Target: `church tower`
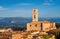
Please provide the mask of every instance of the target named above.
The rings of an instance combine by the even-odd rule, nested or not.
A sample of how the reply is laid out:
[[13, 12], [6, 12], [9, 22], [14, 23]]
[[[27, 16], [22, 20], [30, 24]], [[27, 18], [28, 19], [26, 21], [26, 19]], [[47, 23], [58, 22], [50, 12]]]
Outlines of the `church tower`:
[[37, 9], [33, 9], [32, 12], [32, 21], [38, 21], [38, 10]]
[[39, 20], [38, 22], [38, 10], [37, 9], [33, 9], [32, 12], [32, 22], [27, 23], [27, 31], [45, 31], [46, 32], [50, 30], [56, 29], [55, 24], [54, 22], [50, 22], [45, 20], [40, 22]]

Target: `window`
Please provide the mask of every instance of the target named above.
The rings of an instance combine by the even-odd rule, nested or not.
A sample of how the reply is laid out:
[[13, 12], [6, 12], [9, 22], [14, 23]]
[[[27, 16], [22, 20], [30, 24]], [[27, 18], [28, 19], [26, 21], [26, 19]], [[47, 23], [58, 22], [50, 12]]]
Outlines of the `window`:
[[37, 24], [35, 24], [35, 27], [37, 27]]
[[33, 36], [33, 39], [39, 39], [38, 36]]
[[34, 15], [35, 20], [36, 19], [36, 15]]
[[35, 9], [34, 12], [36, 11]]
[[41, 32], [43, 30], [43, 26], [41, 22]]
[[30, 26], [31, 28], [31, 25]]

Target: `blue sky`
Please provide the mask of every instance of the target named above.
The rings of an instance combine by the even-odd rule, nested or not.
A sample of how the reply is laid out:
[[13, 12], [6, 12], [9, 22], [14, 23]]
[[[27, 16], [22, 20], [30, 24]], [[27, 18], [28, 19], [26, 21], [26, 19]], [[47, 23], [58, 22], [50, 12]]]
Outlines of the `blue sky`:
[[0, 17], [31, 17], [32, 15], [32, 9], [37, 8], [39, 12], [39, 17], [60, 17], [60, 0], [0, 0]]

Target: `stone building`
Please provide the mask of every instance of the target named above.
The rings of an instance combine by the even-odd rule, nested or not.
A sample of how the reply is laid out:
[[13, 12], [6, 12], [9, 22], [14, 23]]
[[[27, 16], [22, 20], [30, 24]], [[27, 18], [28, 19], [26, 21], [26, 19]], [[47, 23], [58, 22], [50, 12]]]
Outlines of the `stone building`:
[[55, 39], [55, 36], [53, 35], [48, 35], [48, 33], [44, 32], [18, 32], [20, 31], [16, 32], [16, 31], [12, 33], [12, 39], [44, 39], [44, 35], [45, 37], [48, 36], [48, 39]]
[[21, 39], [21, 35], [22, 36], [20, 31], [13, 31], [12, 34], [12, 39]]
[[0, 29], [0, 39], [12, 39], [12, 33], [10, 29]]
[[54, 22], [50, 22], [46, 20], [40, 21], [38, 21], [38, 10], [37, 9], [33, 9], [32, 12], [32, 22], [28, 23], [27, 24], [27, 31], [47, 31], [51, 30], [56, 29], [55, 24]]
[[55, 39], [55, 36], [54, 35], [50, 35], [47, 33], [45, 32], [51, 30], [56, 29], [55, 24], [54, 22], [50, 22], [46, 20], [40, 21], [38, 21], [38, 10], [37, 9], [33, 9], [32, 14], [32, 22], [28, 23], [27, 24], [27, 31], [14, 31], [10, 29], [0, 29], [0, 39], [44, 39], [44, 36], [48, 36], [48, 39]]
[[32, 22], [28, 23], [27, 24], [27, 30], [23, 32], [24, 31], [13, 31], [12, 34], [12, 39], [44, 39], [45, 34], [47, 36], [48, 36], [49, 39], [55, 39], [55, 36], [53, 35], [52, 34], [50, 38], [50, 35], [47, 33], [45, 32], [51, 30], [56, 29], [55, 24], [54, 22], [50, 22], [46, 20], [40, 21], [38, 21], [38, 10], [37, 9], [33, 9], [32, 14]]

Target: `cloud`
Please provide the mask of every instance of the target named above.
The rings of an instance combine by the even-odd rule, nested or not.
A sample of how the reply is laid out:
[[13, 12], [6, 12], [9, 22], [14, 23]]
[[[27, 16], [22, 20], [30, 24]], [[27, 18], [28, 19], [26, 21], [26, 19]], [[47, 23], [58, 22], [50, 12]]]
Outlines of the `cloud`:
[[54, 1], [53, 3], [54, 0], [44, 0], [43, 6], [44, 5], [54, 5]]
[[9, 8], [5, 8], [2, 6], [0, 6], [0, 10], [7, 10]]
[[0, 8], [3, 8], [1, 5]]
[[[31, 14], [31, 10], [29, 9], [28, 10], [23, 9], [22, 11], [21, 9], [8, 10], [8, 11], [7, 10], [1, 13], [0, 14], [2, 14], [2, 17], [30, 17]], [[28, 14], [28, 15], [27, 15]], [[26, 15], [27, 15], [27, 16]]]
[[0, 10], [3, 10], [4, 9], [1, 5], [0, 8]]
[[22, 3], [19, 5], [25, 5], [25, 6], [29, 5], [33, 5], [29, 3]]
[[26, 11], [27, 11], [29, 14], [30, 10], [25, 10], [26, 9], [22, 10], [12, 10], [12, 12], [21, 13], [26, 13]]
[[25, 6], [34, 5], [30, 3], [21, 3], [16, 5]]
[[53, 2], [55, 0], [44, 0], [44, 2]]

